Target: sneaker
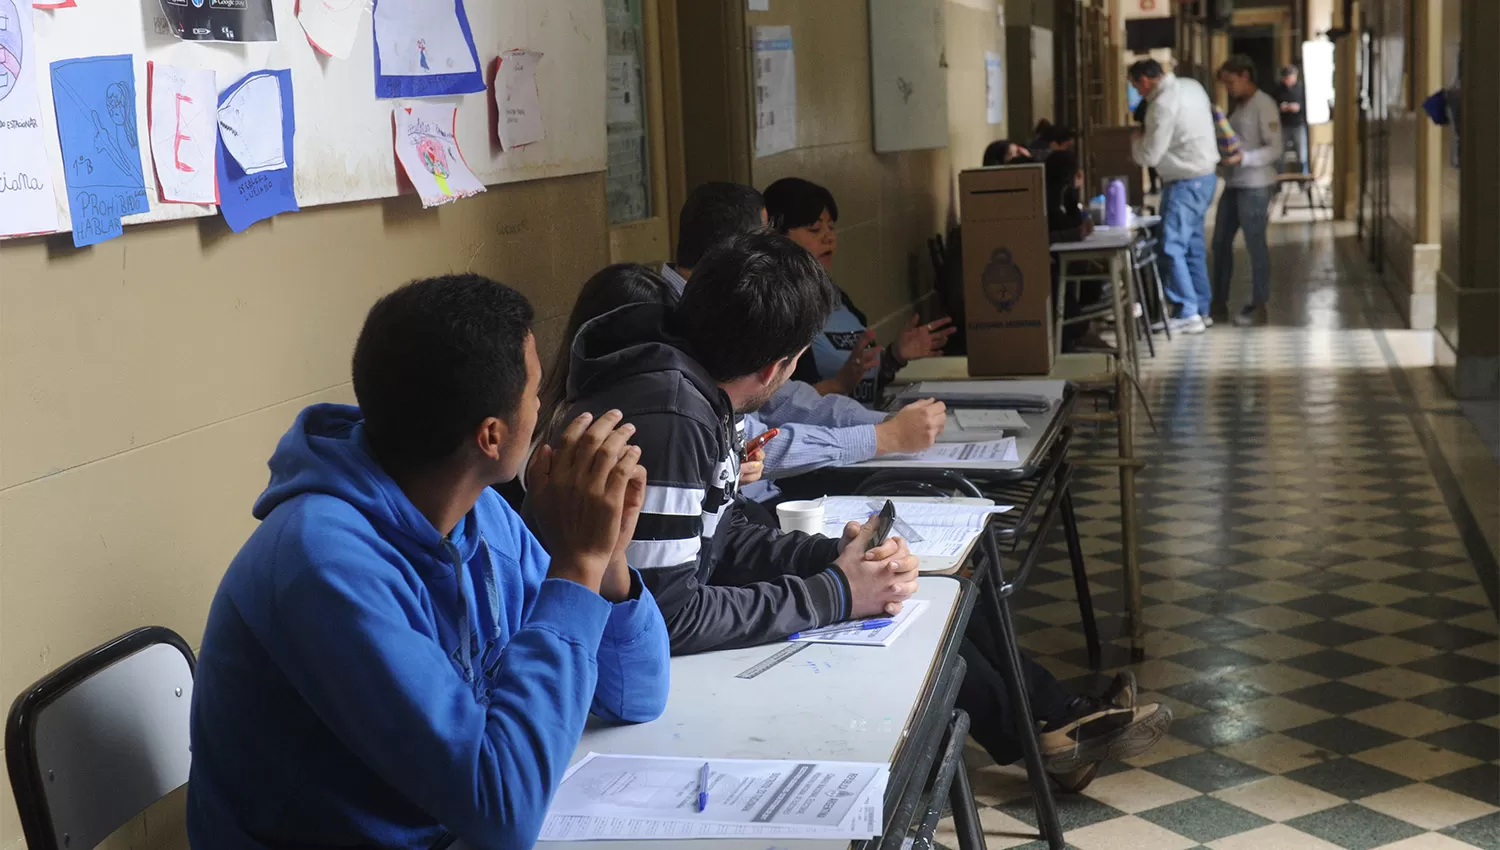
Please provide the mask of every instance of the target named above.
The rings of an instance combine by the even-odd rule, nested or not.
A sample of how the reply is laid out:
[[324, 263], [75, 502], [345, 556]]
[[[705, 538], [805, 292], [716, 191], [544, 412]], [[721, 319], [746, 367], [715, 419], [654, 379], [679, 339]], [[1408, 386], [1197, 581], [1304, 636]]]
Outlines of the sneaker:
[[[1137, 684], [1134, 674], [1127, 670], [1116, 675], [1108, 688], [1099, 696], [1099, 700], [1103, 703], [1124, 709], [1133, 709], [1136, 703], [1137, 693]], [[1099, 771], [1100, 762], [1094, 762], [1081, 768], [1061, 773], [1050, 774], [1061, 790], [1067, 793], [1080, 793], [1096, 778]]]
[[1234, 319], [1234, 326], [1241, 327], [1263, 326], [1269, 323], [1267, 308], [1264, 304], [1259, 306], [1246, 306]]
[[1069, 719], [1043, 729], [1039, 737], [1044, 766], [1050, 774], [1067, 776], [1106, 759], [1121, 760], [1140, 755], [1156, 744], [1165, 734], [1172, 721], [1171, 709], [1157, 703], [1121, 707], [1097, 697], [1078, 697], [1069, 708]]
[[1174, 332], [1190, 335], [1202, 334], [1206, 331], [1207, 327], [1201, 316], [1194, 316], [1190, 317], [1182, 317], [1172, 320], [1171, 327]]
[[1202, 315], [1201, 317], [1205, 329], [1213, 327], [1216, 321], [1209, 315]]

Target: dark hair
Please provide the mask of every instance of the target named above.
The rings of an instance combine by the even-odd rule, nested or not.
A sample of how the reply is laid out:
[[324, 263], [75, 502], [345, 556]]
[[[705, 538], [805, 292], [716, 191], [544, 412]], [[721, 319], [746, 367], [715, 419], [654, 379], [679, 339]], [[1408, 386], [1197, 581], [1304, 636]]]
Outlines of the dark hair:
[[1148, 79], [1157, 79], [1162, 77], [1164, 72], [1162, 67], [1157, 60], [1148, 58], [1136, 62], [1130, 65], [1127, 71], [1127, 76], [1129, 80]]
[[831, 191], [806, 179], [790, 177], [774, 181], [763, 193], [770, 224], [777, 232], [784, 233], [794, 228], [809, 226], [817, 222], [825, 209], [834, 222], [839, 218], [838, 208]]
[[419, 469], [447, 459], [487, 417], [510, 418], [519, 408], [527, 381], [525, 347], [534, 313], [527, 299], [515, 290], [477, 274], [440, 276], [408, 283], [379, 299], [368, 313], [356, 344], [352, 364], [353, 389], [365, 423], [365, 432], [376, 457], [390, 471]]
[[541, 404], [539, 422], [548, 424], [564, 407], [571, 362], [572, 344], [583, 324], [625, 305], [639, 303], [675, 304], [676, 296], [669, 284], [656, 272], [645, 266], [627, 263], [609, 265], [590, 277], [580, 289], [569, 317], [563, 338], [551, 369], [546, 372], [540, 395]]
[[1256, 66], [1253, 60], [1245, 55], [1233, 55], [1218, 68], [1218, 74], [1229, 73], [1239, 75], [1246, 75], [1252, 84], [1256, 83]]
[[708, 250], [738, 235], [764, 226], [761, 215], [765, 205], [762, 195], [751, 187], [736, 183], [717, 181], [701, 184], [691, 193], [681, 209], [679, 220], [679, 239], [675, 257], [678, 267], [692, 269]]
[[1280, 76], [1284, 77], [1299, 74], [1299, 70], [1297, 66], [1293, 64], [1289, 64], [1280, 68]]
[[1033, 131], [1033, 137], [1045, 138], [1054, 125], [1050, 120], [1043, 118], [1038, 121]]
[[1051, 144], [1065, 144], [1076, 140], [1077, 136], [1077, 132], [1071, 127], [1064, 125], [1053, 125], [1050, 129], [1044, 136], [1045, 140]]
[[675, 312], [675, 329], [687, 341], [695, 358], [717, 382], [741, 378], [797, 354], [809, 346], [839, 302], [839, 294], [817, 260], [788, 236], [759, 230], [739, 237], [709, 252], [694, 269]]
[[1044, 168], [1044, 183], [1050, 205], [1061, 192], [1072, 184], [1078, 170], [1078, 158], [1074, 151], [1064, 149], [1052, 152], [1043, 162]]
[[984, 168], [1006, 164], [1006, 156], [1014, 143], [1007, 139], [991, 142], [985, 149], [982, 162]]

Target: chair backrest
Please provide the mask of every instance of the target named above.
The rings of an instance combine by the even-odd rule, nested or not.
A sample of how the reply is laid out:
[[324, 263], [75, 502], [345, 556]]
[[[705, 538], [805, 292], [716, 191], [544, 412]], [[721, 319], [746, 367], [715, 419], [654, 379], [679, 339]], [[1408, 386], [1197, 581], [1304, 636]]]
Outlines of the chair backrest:
[[22, 693], [11, 707], [5, 737], [7, 767], [29, 850], [89, 850], [162, 797], [187, 783], [191, 761], [189, 726], [195, 658], [179, 634], [162, 627], [147, 627], [123, 635], [69, 662]]

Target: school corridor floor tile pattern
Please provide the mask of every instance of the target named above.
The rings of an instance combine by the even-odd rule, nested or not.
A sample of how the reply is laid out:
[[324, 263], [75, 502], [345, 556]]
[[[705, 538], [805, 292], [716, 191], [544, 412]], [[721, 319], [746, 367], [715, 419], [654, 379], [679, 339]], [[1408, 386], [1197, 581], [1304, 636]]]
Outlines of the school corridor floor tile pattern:
[[[1396, 368], [1383, 327], [1392, 327], [1388, 299], [1347, 240], [1338, 245], [1331, 225], [1283, 225], [1275, 230], [1273, 324], [1255, 329], [1220, 328], [1162, 345], [1142, 379], [1158, 427], [1138, 426], [1140, 449], [1150, 463], [1139, 482], [1146, 660], [1134, 666], [1144, 701], [1166, 702], [1177, 717], [1167, 739], [1141, 759], [1106, 765], [1086, 792], [1057, 797], [1068, 844], [1078, 850], [1374, 850], [1500, 849], [1500, 653], [1494, 600], [1495, 559], [1428, 432], [1408, 373]], [[1089, 670], [1061, 534], [1014, 605], [1020, 643], [1065, 682], [1090, 689], [1130, 662], [1122, 611], [1117, 478], [1111, 471], [1082, 470], [1075, 487], [1090, 578], [1106, 644], [1103, 674]], [[1042, 848], [1022, 767], [996, 766], [971, 742], [968, 767], [990, 848]], [[1082, 438], [1106, 450], [1112, 434]]]

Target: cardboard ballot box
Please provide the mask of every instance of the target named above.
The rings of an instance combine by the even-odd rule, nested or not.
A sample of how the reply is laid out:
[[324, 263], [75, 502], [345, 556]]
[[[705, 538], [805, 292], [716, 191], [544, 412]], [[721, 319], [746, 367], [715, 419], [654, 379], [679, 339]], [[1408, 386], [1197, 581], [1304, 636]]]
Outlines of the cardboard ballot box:
[[1045, 375], [1051, 371], [1054, 351], [1050, 246], [1045, 205], [1044, 168], [1040, 163], [965, 170], [959, 176], [963, 238], [964, 299], [969, 371], [971, 376]]

